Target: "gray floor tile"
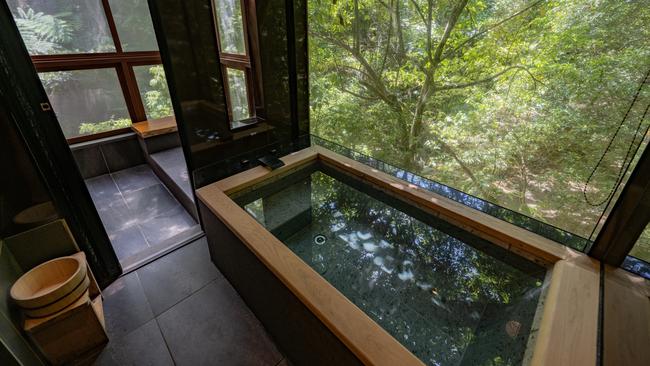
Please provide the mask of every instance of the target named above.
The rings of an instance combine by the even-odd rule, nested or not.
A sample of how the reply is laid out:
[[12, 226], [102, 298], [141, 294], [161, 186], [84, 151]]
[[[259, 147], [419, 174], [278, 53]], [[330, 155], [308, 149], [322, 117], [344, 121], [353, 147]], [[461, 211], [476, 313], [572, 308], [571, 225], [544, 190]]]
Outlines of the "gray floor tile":
[[119, 338], [127, 334], [153, 319], [153, 314], [136, 273], [132, 272], [118, 279], [109, 286], [102, 292], [103, 296], [104, 312], [108, 334], [110, 339]]
[[159, 163], [159, 165], [166, 167], [185, 167], [186, 164], [181, 146], [169, 149], [165, 150], [152, 154], [151, 153], [151, 157]]
[[189, 197], [193, 197], [189, 176], [182, 149], [179, 147], [171, 149], [165, 150], [151, 155], [151, 157]]
[[275, 366], [281, 360], [282, 356], [262, 326], [235, 291], [225, 279], [217, 279], [202, 289], [158, 317], [158, 322], [177, 365], [227, 365], [240, 366], [249, 365], [262, 366], [266, 365]]
[[127, 193], [152, 186], [161, 183], [148, 165], [144, 164], [116, 172], [112, 174], [115, 181], [122, 193]]
[[109, 238], [118, 258], [121, 262], [130, 257], [149, 248], [149, 246], [138, 226], [134, 225], [125, 229], [109, 233]]
[[148, 242], [154, 245], [158, 244], [191, 228], [197, 224], [195, 221], [182, 206], [178, 205], [175, 209], [170, 210], [157, 217], [141, 223], [139, 225]]
[[110, 174], [104, 175], [88, 179], [85, 182], [93, 201], [97, 207], [101, 207], [105, 204], [116, 201], [121, 198], [120, 193]]
[[124, 195], [126, 202], [134, 217], [139, 223], [146, 221], [176, 208], [179, 204], [175, 199], [162, 184], [157, 184], [137, 191], [126, 193]]
[[139, 277], [154, 314], [159, 315], [170, 307], [201, 288], [214, 279], [222, 276], [210, 260], [206, 239], [202, 238], [161, 258], [137, 271]]
[[135, 217], [129, 209], [123, 199], [121, 198], [110, 203], [106, 202], [97, 207], [97, 210], [101, 220], [106, 230], [109, 234], [113, 232], [119, 231], [135, 225], [136, 222]]
[[121, 338], [111, 339], [109, 343], [96, 360], [95, 365], [105, 366], [111, 365], [128, 366], [126, 365], [141, 366], [149, 365], [154, 366], [175, 365], [166, 346], [163, 338], [155, 320], [151, 320], [125, 336]]

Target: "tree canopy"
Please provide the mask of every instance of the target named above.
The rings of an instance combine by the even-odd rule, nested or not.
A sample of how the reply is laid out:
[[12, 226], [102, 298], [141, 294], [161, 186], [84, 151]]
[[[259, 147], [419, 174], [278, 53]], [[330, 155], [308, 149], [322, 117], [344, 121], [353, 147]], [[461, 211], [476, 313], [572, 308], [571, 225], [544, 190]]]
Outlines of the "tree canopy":
[[637, 127], [650, 100], [650, 86], [641, 88], [638, 99], [587, 187], [586, 182], [624, 117], [650, 65], [650, 1], [585, 0], [309, 0], [309, 30], [311, 119], [312, 133], [588, 238], [592, 232], [623, 166], [629, 161], [628, 146], [640, 144], [648, 122], [646, 117], [637, 135]]

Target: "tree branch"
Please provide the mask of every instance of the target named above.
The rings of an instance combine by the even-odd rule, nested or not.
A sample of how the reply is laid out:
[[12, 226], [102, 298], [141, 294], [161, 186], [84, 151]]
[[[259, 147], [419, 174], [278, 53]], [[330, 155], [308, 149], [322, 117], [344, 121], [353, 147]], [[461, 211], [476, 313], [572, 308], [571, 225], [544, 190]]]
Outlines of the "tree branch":
[[453, 55], [459, 51], [463, 47], [467, 44], [474, 41], [483, 36], [494, 29], [498, 27], [539, 5], [546, 0], [537, 0], [537, 1], [507, 17], [498, 22], [488, 26], [483, 30], [470, 37], [448, 52], [444, 55], [443, 60]]
[[425, 78], [415, 108], [409, 134], [409, 140], [408, 145], [410, 150], [414, 152], [416, 147], [417, 139], [420, 133], [422, 126], [422, 118], [425, 106], [432, 92], [436, 92], [433, 86], [435, 72], [441, 60], [440, 58], [447, 42], [452, 32], [469, 0], [460, 0], [453, 9], [447, 21], [443, 35], [437, 46], [433, 56], [431, 56], [431, 27], [432, 11], [433, 1], [429, 0], [428, 18], [429, 22], [427, 25], [428, 38], [427, 51], [430, 62], [429, 66], [425, 72]]
[[477, 80], [471, 82], [456, 84], [451, 84], [433, 87], [435, 91], [449, 90], [456, 89], [460, 89], [478, 85], [484, 83], [492, 81], [512, 70], [522, 70], [529, 74], [533, 81], [541, 83], [526, 67], [518, 65], [514, 66], [511, 66], [497, 73], [483, 79]]
[[390, 93], [379, 75], [365, 58], [362, 53], [354, 49], [344, 42], [334, 38], [320, 34], [314, 34], [314, 36], [318, 37], [349, 52], [361, 65], [367, 78], [373, 85], [360, 81], [360, 83], [370, 90], [372, 90], [378, 97], [384, 101], [396, 111], [400, 114], [403, 108], [401, 104], [395, 96]]
[[483, 189], [483, 186], [480, 180], [474, 175], [472, 171], [465, 163], [456, 153], [453, 147], [448, 144], [442, 139], [435, 134], [433, 134], [433, 138], [439, 145], [443, 151], [447, 154], [459, 165], [461, 169], [470, 179], [476, 186], [485, 198], [491, 198], [491, 195]]
[[341, 86], [340, 87], [336, 87], [343, 92], [347, 93], [353, 96], [363, 100], [376, 102], [378, 100], [375, 98], [373, 98], [362, 95], [354, 92]]
[[412, 4], [416, 11], [419, 15], [424, 23], [425, 23], [426, 25], [427, 21], [421, 8], [418, 3], [414, 0], [410, 0], [411, 4]]
[[469, 0], [460, 0], [456, 7], [453, 9], [449, 19], [446, 25], [445, 30], [441, 39], [436, 48], [433, 58], [435, 65], [440, 64], [442, 54], [444, 49], [453, 29], [458, 21], [460, 16], [467, 4]]

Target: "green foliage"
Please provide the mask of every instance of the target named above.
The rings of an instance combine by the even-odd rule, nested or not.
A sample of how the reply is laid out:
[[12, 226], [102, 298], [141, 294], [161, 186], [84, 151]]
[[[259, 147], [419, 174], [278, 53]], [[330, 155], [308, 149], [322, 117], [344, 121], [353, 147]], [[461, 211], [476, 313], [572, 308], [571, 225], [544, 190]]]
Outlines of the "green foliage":
[[[160, 64], [149, 68], [148, 72], [151, 78], [147, 84], [149, 89], [145, 91], [143, 97], [148, 119], [155, 119], [173, 115], [173, 111], [170, 97], [163, 68]], [[79, 135], [96, 133], [128, 127], [132, 124], [130, 118], [122, 118], [120, 119], [113, 119], [95, 123], [89, 122], [81, 123], [79, 130]], [[56, 75], [54, 80], [47, 79], [42, 81], [51, 88], [55, 88], [60, 81], [68, 76], [65, 75]]]
[[[339, 1], [309, 0], [310, 41], [310, 85], [312, 133], [573, 232], [588, 237], [604, 207], [591, 207], [582, 197], [582, 187], [615, 130], [650, 64], [650, 5], [649, 1], [585, 0], [526, 1], [522, 0], [395, 0], [389, 1], [361, 0]], [[593, 202], [608, 196], [644, 108], [650, 101], [650, 91], [647, 87], [586, 192]]]
[[30, 7], [22, 8], [18, 7], [16, 13], [16, 23], [30, 54], [35, 55], [56, 53], [62, 49], [62, 44], [70, 41], [74, 30], [73, 26], [66, 18], [70, 15], [69, 13], [51, 14], [45, 14], [42, 12], [36, 12]]
[[124, 128], [131, 127], [131, 120], [128, 118], [123, 118], [121, 119], [111, 119], [111, 120], [93, 123], [81, 123], [79, 130], [79, 135], [92, 134]]
[[630, 255], [634, 256], [643, 260], [650, 262], [650, 226], [644, 230], [632, 251], [631, 250]]
[[153, 119], [160, 118], [173, 115], [173, 110], [163, 67], [160, 65], [150, 67], [149, 72], [151, 79], [148, 84], [151, 89], [145, 92], [144, 97], [145, 108], [146, 108], [148, 118]]

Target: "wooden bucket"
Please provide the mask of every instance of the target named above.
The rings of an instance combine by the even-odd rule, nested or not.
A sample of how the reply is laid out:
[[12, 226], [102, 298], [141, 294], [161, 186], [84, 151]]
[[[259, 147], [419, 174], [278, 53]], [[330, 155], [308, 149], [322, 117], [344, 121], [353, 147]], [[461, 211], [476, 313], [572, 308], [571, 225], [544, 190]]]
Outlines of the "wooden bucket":
[[61, 257], [43, 263], [33, 268], [18, 279], [11, 288], [10, 296], [28, 317], [44, 317], [58, 312], [74, 302], [85, 293], [89, 286], [86, 264], [75, 257]]

